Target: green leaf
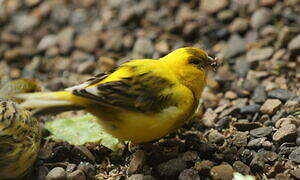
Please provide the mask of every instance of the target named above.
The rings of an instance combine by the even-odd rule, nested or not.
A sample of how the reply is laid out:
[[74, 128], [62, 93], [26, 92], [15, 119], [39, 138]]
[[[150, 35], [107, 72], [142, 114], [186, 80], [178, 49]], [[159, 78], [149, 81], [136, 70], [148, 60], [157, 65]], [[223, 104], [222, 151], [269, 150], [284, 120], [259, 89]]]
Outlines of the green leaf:
[[45, 122], [45, 128], [52, 133], [51, 138], [54, 140], [62, 140], [67, 142], [73, 145], [82, 145], [86, 143], [99, 143], [108, 148], [114, 151], [120, 150], [124, 146], [119, 140], [104, 132], [102, 127], [96, 122], [96, 117], [89, 115], [85, 115], [83, 116], [79, 116], [75, 117], [58, 119], [51, 121]]

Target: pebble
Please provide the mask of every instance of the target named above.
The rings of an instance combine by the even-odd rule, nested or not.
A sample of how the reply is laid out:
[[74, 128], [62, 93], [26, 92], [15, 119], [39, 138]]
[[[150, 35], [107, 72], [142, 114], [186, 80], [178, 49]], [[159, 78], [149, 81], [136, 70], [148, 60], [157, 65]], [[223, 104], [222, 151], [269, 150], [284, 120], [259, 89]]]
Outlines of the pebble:
[[235, 71], [239, 77], [241, 77], [245, 78], [247, 76], [248, 72], [250, 69], [250, 64], [244, 59], [246, 58], [240, 58], [236, 61], [235, 66]]
[[266, 101], [267, 97], [267, 93], [265, 87], [263, 86], [259, 86], [255, 88], [252, 98], [255, 102], [260, 104]]
[[143, 150], [139, 150], [133, 154], [132, 157], [132, 158], [129, 164], [127, 171], [128, 174], [133, 174], [141, 170], [142, 170], [142, 169], [144, 165], [146, 156], [145, 157], [145, 152]]
[[297, 179], [300, 179], [300, 168], [296, 168], [298, 169], [291, 170], [290, 172], [293, 177]]
[[133, 49], [133, 53], [137, 55], [136, 56], [148, 57], [152, 57], [153, 54], [155, 49], [154, 48], [154, 47], [150, 39], [144, 38], [139, 38], [135, 43]]
[[229, 9], [224, 9], [226, 10], [221, 11], [217, 14], [217, 18], [221, 21], [226, 22], [232, 20], [234, 18], [235, 12], [233, 10]]
[[65, 180], [67, 177], [67, 175], [66, 171], [62, 168], [60, 167], [57, 167], [53, 168], [48, 174], [47, 173], [46, 180]]
[[186, 169], [187, 165], [185, 161], [181, 159], [177, 158], [178, 159], [172, 159], [168, 161], [158, 165], [157, 169], [159, 174], [163, 176], [175, 176], [179, 174], [182, 170]]
[[201, 9], [209, 13], [215, 13], [223, 9], [227, 6], [229, 2], [226, 0], [202, 0], [200, 6]]
[[[277, 121], [276, 120], [275, 126], [276, 128], [280, 128], [287, 125], [291, 124], [295, 124], [293, 125], [298, 126], [298, 122], [299, 123], [296, 119], [297, 118], [289, 117], [285, 117], [287, 118], [282, 118]], [[298, 129], [297, 132], [298, 136], [299, 135], [298, 133]]]
[[295, 51], [300, 49], [300, 35], [298, 35], [292, 39], [289, 43], [288, 45], [288, 49], [292, 51]]
[[272, 14], [271, 10], [270, 10], [266, 8], [260, 8], [258, 9], [252, 14], [251, 19], [251, 26], [255, 29], [257, 29], [267, 24], [271, 21], [272, 15]]
[[23, 33], [28, 32], [34, 28], [39, 22], [39, 19], [38, 21], [37, 17], [26, 14], [18, 14], [20, 15], [15, 15], [12, 20], [15, 28], [14, 30], [18, 33]]
[[256, 104], [252, 104], [254, 105], [249, 105], [241, 107], [240, 109], [240, 113], [243, 114], [253, 114], [259, 112], [260, 108], [260, 105]]
[[249, 24], [248, 20], [244, 18], [238, 18], [240, 17], [236, 18], [235, 18], [233, 22], [229, 25], [229, 31], [231, 32], [235, 32], [239, 33], [244, 32], [248, 29]]
[[248, 142], [247, 147], [251, 149], [257, 149], [261, 148], [263, 143], [266, 139], [267, 138], [263, 137], [261, 138], [253, 139]]
[[262, 124], [258, 122], [236, 122], [234, 123], [233, 124], [233, 125], [237, 130], [242, 131], [250, 131], [250, 130], [258, 128], [262, 126]]
[[96, 162], [95, 161], [95, 156], [91, 153], [89, 149], [84, 146], [74, 146], [71, 152], [71, 153], [73, 157], [74, 158], [81, 161], [86, 161], [92, 163]]
[[93, 61], [89, 60], [86, 61], [80, 64], [77, 68], [77, 72], [81, 74], [92, 74], [94, 72], [95, 68], [95, 63]]
[[220, 166], [215, 166], [211, 169], [210, 173], [213, 179], [216, 180], [232, 180], [233, 176], [233, 172], [234, 172], [232, 167], [229, 165], [218, 165]]
[[73, 45], [73, 39], [75, 35], [75, 29], [72, 27], [67, 27], [63, 29], [57, 34], [57, 43], [59, 47], [60, 52], [64, 53], [62, 54], [68, 53], [71, 49]]
[[222, 144], [224, 142], [225, 136], [217, 131], [218, 130], [213, 130], [209, 133], [208, 138], [209, 142], [218, 144]]
[[88, 162], [79, 162], [81, 163], [77, 166], [77, 170], [82, 170], [85, 174], [88, 180], [90, 178], [94, 178], [95, 174], [96, 173], [95, 166]]
[[247, 146], [248, 133], [246, 132], [239, 132], [239, 131], [234, 135], [232, 140], [233, 144], [234, 145], [238, 147], [243, 147]]
[[149, 175], [138, 174], [134, 174], [132, 175], [128, 178], [126, 179], [129, 180], [155, 180], [155, 178], [153, 176]]
[[194, 169], [198, 171], [200, 175], [205, 176], [203, 175], [208, 175], [210, 171], [214, 164], [212, 161], [206, 160], [202, 160], [204, 161], [199, 161], [195, 163], [194, 168]]
[[203, 115], [202, 120], [201, 118], [201, 123], [206, 127], [213, 127], [215, 123], [215, 121], [217, 117], [218, 116], [216, 112], [215, 112], [210, 108], [208, 108]]
[[273, 140], [280, 143], [287, 142], [291, 142], [295, 140], [297, 136], [295, 135], [297, 135], [296, 130], [297, 129], [295, 125], [293, 124], [290, 124], [286, 125], [278, 129], [273, 135]]
[[260, 111], [263, 113], [271, 115], [275, 113], [278, 109], [279, 111], [279, 109], [282, 104], [282, 102], [280, 100], [276, 99], [267, 99], [263, 105], [261, 106]]
[[68, 175], [67, 178], [69, 180], [86, 180], [86, 177], [83, 171], [79, 170], [77, 170], [73, 172]]
[[40, 41], [37, 47], [39, 51], [40, 50], [45, 50], [53, 46], [57, 43], [57, 36], [55, 35], [47, 35], [43, 37]]
[[193, 169], [187, 169], [183, 170], [180, 174], [178, 178], [178, 180], [200, 180], [200, 176], [199, 176], [197, 171]]
[[250, 131], [250, 135], [254, 137], [258, 137], [257, 138], [269, 136], [272, 132], [272, 127], [268, 126], [270, 127], [263, 127], [254, 129]]
[[245, 47], [246, 43], [244, 39], [238, 35], [235, 34], [231, 36], [227, 44], [227, 46], [224, 50], [224, 57], [225, 59], [229, 59], [238, 55], [246, 51]]
[[278, 99], [284, 102], [285, 102], [294, 97], [296, 96], [290, 91], [285, 89], [275, 89], [273, 90], [272, 90], [268, 92], [268, 96], [269, 98]]
[[250, 167], [253, 172], [260, 172], [265, 168], [265, 164], [263, 154], [258, 152], [258, 153], [255, 154], [250, 164]]
[[240, 161], [236, 161], [234, 162], [232, 168], [233, 166], [234, 171], [238, 172], [242, 174], [250, 174], [250, 172], [251, 170], [249, 166]]
[[92, 32], [88, 31], [89, 32], [85, 32], [78, 35], [75, 40], [75, 45], [76, 47], [84, 50], [88, 52], [92, 52], [98, 47], [99, 41], [99, 36], [96, 32]]
[[50, 17], [52, 21], [57, 22], [55, 23], [63, 24], [67, 22], [69, 18], [69, 17], [71, 14], [71, 10], [67, 7], [65, 5], [61, 5], [62, 4], [58, 5], [55, 5], [52, 9]]
[[246, 60], [250, 63], [258, 61], [260, 61], [269, 59], [272, 55], [274, 51], [275, 50], [271, 47], [265, 47], [263, 48], [257, 48], [251, 49], [251, 50], [247, 52], [246, 56]]

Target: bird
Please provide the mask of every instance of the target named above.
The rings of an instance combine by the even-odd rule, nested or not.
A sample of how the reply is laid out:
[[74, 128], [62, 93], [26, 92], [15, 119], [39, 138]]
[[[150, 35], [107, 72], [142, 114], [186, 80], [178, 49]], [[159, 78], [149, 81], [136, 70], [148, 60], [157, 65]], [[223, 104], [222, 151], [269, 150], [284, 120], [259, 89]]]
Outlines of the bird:
[[69, 110], [74, 110], [83, 109], [97, 117], [97, 121], [103, 128], [106, 133], [108, 133], [122, 141], [128, 141], [134, 144], [144, 143], [159, 139], [176, 130], [192, 117], [198, 105], [201, 94], [206, 84], [206, 79], [209, 71], [217, 67], [217, 60], [209, 56], [204, 50], [191, 47], [183, 47], [173, 51], [159, 59], [142, 59], [132, 60], [122, 64], [114, 71], [108, 74], [101, 74], [90, 79], [83, 83], [61, 91], [53, 92], [43, 92], [19, 94], [16, 97], [24, 100], [20, 107], [27, 109], [34, 109], [34, 114], [57, 113]]
[[0, 99], [0, 179], [19, 179], [25, 176], [32, 169], [33, 165], [37, 158], [38, 153], [40, 148], [41, 133], [38, 121], [30, 115], [30, 112], [19, 107], [17, 103], [11, 100]]

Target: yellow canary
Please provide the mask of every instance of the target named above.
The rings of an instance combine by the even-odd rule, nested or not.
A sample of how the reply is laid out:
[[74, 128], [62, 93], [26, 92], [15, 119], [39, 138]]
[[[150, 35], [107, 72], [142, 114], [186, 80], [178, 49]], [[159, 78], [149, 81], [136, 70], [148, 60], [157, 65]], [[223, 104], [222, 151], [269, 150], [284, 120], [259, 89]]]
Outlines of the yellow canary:
[[149, 59], [133, 60], [125, 63], [112, 73], [108, 75], [97, 76], [82, 84], [59, 92], [48, 92], [21, 94], [16, 96], [25, 100], [21, 105], [24, 108], [35, 109], [40, 109], [40, 112], [46, 113], [82, 108], [98, 117], [98, 121], [103, 127], [105, 131], [122, 140], [126, 140], [135, 143], [147, 142], [157, 139], [166, 135], [170, 132], [177, 129], [193, 115], [206, 82], [206, 78], [208, 70], [215, 66], [216, 62], [213, 58], [209, 57], [205, 51], [196, 48], [186, 47], [176, 50], [158, 60]]
[[38, 152], [40, 147], [40, 143], [41, 133], [39, 127], [38, 121], [30, 116], [30, 112], [26, 110], [22, 110], [15, 102], [8, 100], [0, 100], [0, 179], [15, 179], [23, 177], [31, 168], [37, 157]]

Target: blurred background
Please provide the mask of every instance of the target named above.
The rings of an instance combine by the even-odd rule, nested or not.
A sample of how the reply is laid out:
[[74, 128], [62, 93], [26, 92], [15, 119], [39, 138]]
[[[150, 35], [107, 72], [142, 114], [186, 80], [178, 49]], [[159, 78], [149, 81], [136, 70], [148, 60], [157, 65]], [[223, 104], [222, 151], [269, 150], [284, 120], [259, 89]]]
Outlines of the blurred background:
[[[61, 90], [65, 88], [82, 82], [98, 73], [110, 71], [123, 62], [135, 58], [158, 58], [177, 48], [185, 46], [191, 46], [204, 49], [211, 55], [220, 59], [223, 63], [217, 72], [212, 73], [208, 82], [208, 86], [203, 95], [203, 104], [204, 118], [200, 120], [200, 116], [187, 126], [185, 130], [194, 130], [193, 134], [204, 132], [201, 141], [216, 144], [223, 142], [225, 137], [244, 137], [242, 144], [235, 143], [236, 139], [232, 139], [225, 149], [216, 146], [213, 152], [218, 154], [205, 157], [200, 156], [204, 153], [211, 153], [195, 148], [196, 155], [203, 159], [208, 159], [209, 163], [203, 166], [215, 166], [224, 162], [237, 171], [242, 168], [246, 174], [256, 174], [257, 171], [265, 173], [269, 177], [278, 179], [283, 178], [300, 177], [300, 168], [294, 174], [287, 174], [283, 172], [292, 172], [300, 161], [300, 148], [292, 157], [288, 155], [300, 145], [299, 116], [292, 113], [298, 110], [300, 99], [300, 34], [300, 0], [153, 0], [0, 0], [0, 85], [10, 80], [22, 77], [37, 79], [46, 90]], [[276, 158], [269, 160], [255, 159], [256, 161], [242, 159], [239, 153], [241, 149], [256, 150], [263, 149], [275, 153]], [[297, 122], [292, 129], [279, 130], [281, 125], [275, 126], [276, 122], [288, 116]], [[242, 135], [237, 133], [246, 132], [264, 126], [270, 126], [274, 129], [268, 134], [261, 135], [251, 134]], [[196, 173], [188, 171], [184, 172], [181, 178], [186, 179], [190, 172], [195, 174], [196, 179], [205, 175], [206, 171], [198, 167]], [[149, 170], [136, 172], [165, 178], [171, 175], [162, 173], [158, 170], [154, 172]], [[228, 133], [223, 131], [232, 121], [236, 121], [237, 131]], [[192, 159], [190, 164], [186, 165], [183, 169], [188, 169], [194, 166], [196, 160]], [[292, 143], [285, 146], [292, 147], [288, 150], [279, 148], [285, 143]], [[189, 148], [195, 147], [190, 144], [185, 144], [187, 148], [183, 150], [189, 152]], [[168, 156], [159, 161], [167, 161], [175, 156]], [[178, 172], [174, 170], [174, 176], [178, 176], [182, 169]], [[152, 164], [148, 167], [156, 169], [156, 164]], [[211, 127], [218, 130], [210, 133]], [[269, 131], [263, 129], [257, 134]], [[269, 98], [278, 100], [268, 102]], [[224, 152], [228, 153], [230, 157], [224, 156]], [[206, 134], [212, 134], [210, 139]], [[254, 140], [251, 145], [247, 144]], [[277, 133], [276, 137], [272, 136]]]

